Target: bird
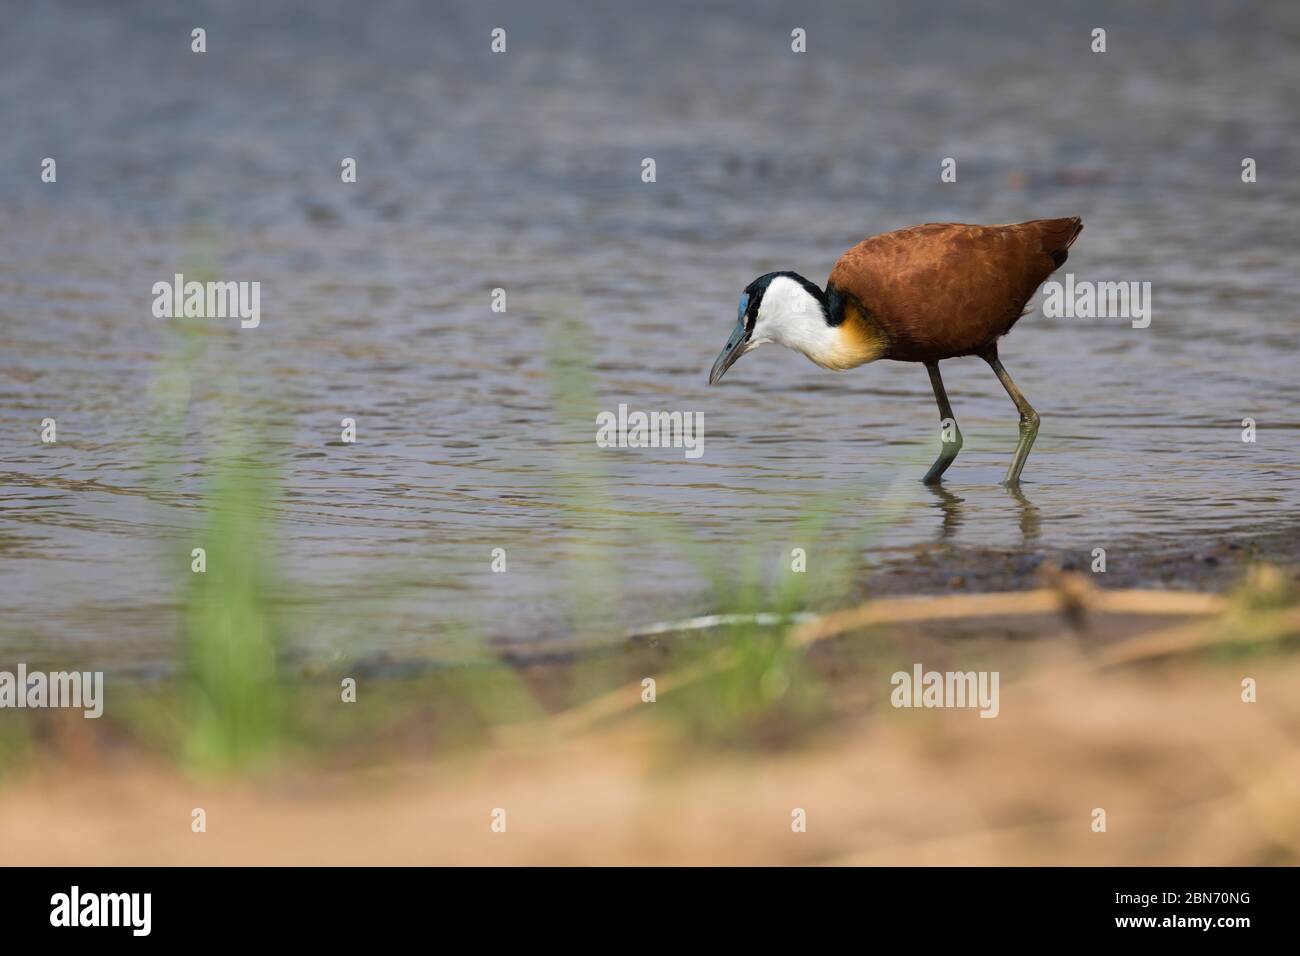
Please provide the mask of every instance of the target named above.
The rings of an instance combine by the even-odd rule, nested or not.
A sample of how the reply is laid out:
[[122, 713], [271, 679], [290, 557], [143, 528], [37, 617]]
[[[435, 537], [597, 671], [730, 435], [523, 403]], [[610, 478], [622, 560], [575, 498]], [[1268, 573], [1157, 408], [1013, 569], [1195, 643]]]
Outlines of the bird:
[[1084, 226], [1078, 216], [998, 225], [927, 223], [873, 236], [848, 249], [835, 264], [824, 290], [794, 271], [776, 271], [757, 277], [740, 295], [736, 325], [710, 371], [709, 385], [716, 385], [741, 356], [764, 344], [776, 343], [803, 354], [821, 367], [839, 372], [878, 360], [920, 362], [926, 367], [945, 429], [940, 455], [922, 480], [938, 484], [963, 445], [939, 369], [939, 361], [974, 354], [989, 364], [1019, 412], [1019, 440], [1003, 484], [1016, 489], [1041, 421], [999, 360], [998, 342], [1028, 310], [1025, 306], [1041, 284], [1066, 261], [1069, 249]]

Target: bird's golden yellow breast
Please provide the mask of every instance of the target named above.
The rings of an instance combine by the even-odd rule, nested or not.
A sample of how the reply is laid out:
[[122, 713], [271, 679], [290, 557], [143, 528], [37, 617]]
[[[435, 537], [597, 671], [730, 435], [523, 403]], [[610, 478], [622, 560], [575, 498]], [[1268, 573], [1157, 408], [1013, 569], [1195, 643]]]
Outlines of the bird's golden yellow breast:
[[886, 351], [887, 342], [882, 332], [854, 303], [848, 303], [844, 310], [844, 320], [836, 329], [836, 334], [821, 355], [810, 356], [818, 364], [833, 370], [846, 370], [881, 358]]

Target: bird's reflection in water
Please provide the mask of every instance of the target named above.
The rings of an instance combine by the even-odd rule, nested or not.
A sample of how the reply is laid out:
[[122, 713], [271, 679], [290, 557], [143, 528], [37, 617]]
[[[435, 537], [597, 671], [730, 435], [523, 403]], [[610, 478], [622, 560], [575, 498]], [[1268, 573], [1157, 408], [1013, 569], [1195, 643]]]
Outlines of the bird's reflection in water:
[[959, 497], [947, 489], [942, 482], [930, 482], [925, 485], [937, 500], [936, 504], [942, 511], [942, 521], [939, 534], [939, 540], [947, 540], [952, 538], [963, 521], [963, 505], [964, 499]]
[[[953, 493], [942, 482], [926, 483], [927, 488], [936, 499], [936, 506], [942, 511], [942, 520], [938, 537], [940, 541], [952, 539], [964, 520], [964, 505], [965, 499]], [[1019, 523], [1024, 545], [1038, 540], [1041, 526], [1041, 516], [1040, 509], [1030, 501], [1017, 486], [1003, 486], [1008, 496], [1018, 504], [1020, 514]]]
[[1040, 509], [1025, 496], [1018, 486], [1004, 486], [1009, 497], [1016, 501], [1020, 509], [1020, 526], [1022, 534], [1022, 541], [1026, 545], [1038, 539], [1040, 531], [1041, 520]]

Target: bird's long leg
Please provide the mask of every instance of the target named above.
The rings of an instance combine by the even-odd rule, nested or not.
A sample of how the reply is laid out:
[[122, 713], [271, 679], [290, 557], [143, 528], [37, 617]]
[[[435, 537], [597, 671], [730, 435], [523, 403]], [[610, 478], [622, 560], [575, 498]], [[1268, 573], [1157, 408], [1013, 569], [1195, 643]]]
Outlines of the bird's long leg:
[[1012, 487], [1018, 486], [1021, 473], [1037, 434], [1040, 422], [1039, 416], [1025, 398], [1000, 362], [995, 349], [981, 355], [990, 365], [1019, 411], [1020, 417], [1020, 437], [1014, 456], [1003, 483]]
[[934, 483], [939, 481], [962, 447], [962, 437], [951, 408], [941, 377], [937, 362], [926, 363], [937, 404], [941, 414], [941, 433], [943, 442], [940, 454], [923, 479], [925, 483]]

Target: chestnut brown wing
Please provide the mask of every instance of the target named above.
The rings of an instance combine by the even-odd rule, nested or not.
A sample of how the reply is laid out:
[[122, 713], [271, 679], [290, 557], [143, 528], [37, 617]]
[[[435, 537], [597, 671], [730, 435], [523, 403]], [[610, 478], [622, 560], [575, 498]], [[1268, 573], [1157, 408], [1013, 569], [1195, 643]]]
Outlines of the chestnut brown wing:
[[1068, 249], [1083, 227], [1080, 218], [1073, 217], [1003, 225], [985, 226], [948, 223], [927, 224], [887, 233], [865, 240], [842, 255], [827, 283], [865, 314], [866, 321], [880, 329], [889, 341], [887, 358], [912, 361], [930, 361], [978, 352], [1012, 328], [1039, 285], [1066, 260]]

